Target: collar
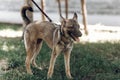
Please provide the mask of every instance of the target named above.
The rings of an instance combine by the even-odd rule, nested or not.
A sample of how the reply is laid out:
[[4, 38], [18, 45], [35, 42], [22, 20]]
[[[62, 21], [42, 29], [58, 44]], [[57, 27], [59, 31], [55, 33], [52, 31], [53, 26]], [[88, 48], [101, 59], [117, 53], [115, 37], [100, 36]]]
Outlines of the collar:
[[70, 37], [66, 37], [64, 31], [62, 30], [62, 26], [61, 25], [53, 24], [57, 27], [56, 28], [54, 32], [53, 42], [54, 44], [55, 36], [56, 34], [57, 36], [57, 31], [59, 31], [58, 34], [59, 36], [60, 34], [59, 39], [57, 42], [60, 43], [66, 44], [65, 45], [73, 42], [71, 38]]
[[60, 35], [62, 35], [63, 37], [64, 34], [62, 30], [62, 26], [60, 25], [59, 24], [60, 30]]
[[73, 42], [71, 39], [71, 38], [65, 36], [63, 29], [62, 31], [62, 27], [63, 26], [59, 25], [60, 35], [61, 39], [60, 37], [60, 41], [64, 42], [64, 44], [68, 44], [69, 42]]

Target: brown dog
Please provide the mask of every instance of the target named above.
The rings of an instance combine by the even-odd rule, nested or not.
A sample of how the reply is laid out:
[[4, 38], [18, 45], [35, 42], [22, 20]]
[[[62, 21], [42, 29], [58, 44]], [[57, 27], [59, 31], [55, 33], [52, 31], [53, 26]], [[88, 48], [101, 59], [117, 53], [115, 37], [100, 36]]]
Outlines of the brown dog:
[[27, 55], [25, 63], [26, 63], [26, 65], [27, 73], [32, 74], [32, 72], [30, 66], [31, 62], [35, 67], [38, 67], [35, 61], [36, 58], [41, 48], [42, 44], [42, 43], [44, 40], [47, 44], [52, 50], [52, 52], [50, 62], [47, 78], [51, 78], [53, 73], [54, 67], [55, 62], [58, 55], [62, 52], [64, 52], [65, 65], [66, 75], [68, 78], [72, 78], [70, 71], [70, 56], [73, 46], [73, 41], [79, 41], [79, 38], [77, 37], [81, 37], [82, 33], [79, 30], [79, 25], [77, 21], [77, 14], [75, 13], [72, 19], [66, 19], [62, 18], [61, 25], [57, 25], [53, 23], [47, 21], [39, 22], [41, 21], [32, 22], [27, 18], [26, 14], [26, 10], [28, 10], [32, 11], [32, 8], [27, 6], [24, 6], [21, 11], [22, 17], [26, 24], [26, 28], [24, 32], [24, 42], [26, 50]]

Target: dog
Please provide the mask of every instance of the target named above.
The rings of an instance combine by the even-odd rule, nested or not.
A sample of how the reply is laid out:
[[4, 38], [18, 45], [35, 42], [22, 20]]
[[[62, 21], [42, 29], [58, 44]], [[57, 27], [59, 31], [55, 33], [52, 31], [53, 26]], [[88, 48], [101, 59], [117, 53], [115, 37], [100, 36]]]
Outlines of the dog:
[[27, 16], [26, 13], [27, 10], [32, 11], [34, 10], [31, 7], [27, 6], [23, 6], [21, 12], [22, 17], [24, 22], [25, 22], [26, 27], [24, 31], [24, 41], [26, 52], [27, 54], [25, 63], [26, 65], [27, 73], [32, 74], [33, 74], [30, 66], [32, 63], [35, 67], [39, 68], [37, 64], [36, 63], [36, 58], [39, 53], [40, 50], [42, 46], [43, 41], [45, 41], [48, 46], [52, 49], [52, 52], [49, 67], [48, 71], [47, 76], [48, 79], [52, 77], [53, 72], [56, 59], [61, 52], [65, 52], [64, 53], [65, 68], [66, 76], [71, 79], [72, 79], [71, 73], [70, 70], [70, 56], [73, 46], [73, 42], [75, 41], [79, 42], [79, 37], [83, 36], [82, 35], [81, 31], [79, 29], [80, 27], [77, 20], [77, 15], [75, 12], [72, 19], [66, 19], [62, 17], [61, 20], [61, 25], [58, 25], [54, 23], [46, 21], [35, 21], [31, 22]]

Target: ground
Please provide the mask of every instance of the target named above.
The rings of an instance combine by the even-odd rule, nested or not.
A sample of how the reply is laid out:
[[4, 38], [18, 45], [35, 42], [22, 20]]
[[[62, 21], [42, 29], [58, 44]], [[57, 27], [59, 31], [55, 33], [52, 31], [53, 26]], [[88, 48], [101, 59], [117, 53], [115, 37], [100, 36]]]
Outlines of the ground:
[[88, 25], [88, 27], [89, 35], [85, 36], [87, 35], [83, 35], [81, 38], [82, 41], [85, 42], [83, 41], [88, 42], [101, 42], [110, 41], [108, 42], [120, 41], [120, 36], [119, 38], [120, 32], [120, 27], [110, 26], [106, 26], [98, 24], [96, 25]]

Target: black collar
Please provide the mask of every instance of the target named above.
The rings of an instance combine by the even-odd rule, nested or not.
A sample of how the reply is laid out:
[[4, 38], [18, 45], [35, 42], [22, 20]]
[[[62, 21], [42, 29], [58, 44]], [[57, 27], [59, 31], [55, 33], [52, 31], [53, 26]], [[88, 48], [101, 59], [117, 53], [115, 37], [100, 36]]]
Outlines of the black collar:
[[62, 30], [62, 26], [60, 25], [59, 24], [60, 30], [60, 35], [63, 36], [64, 34]]

